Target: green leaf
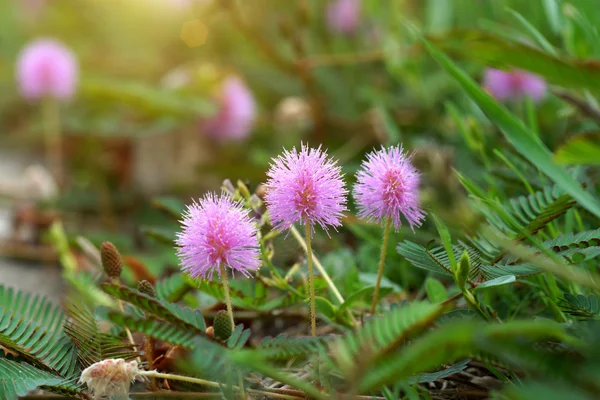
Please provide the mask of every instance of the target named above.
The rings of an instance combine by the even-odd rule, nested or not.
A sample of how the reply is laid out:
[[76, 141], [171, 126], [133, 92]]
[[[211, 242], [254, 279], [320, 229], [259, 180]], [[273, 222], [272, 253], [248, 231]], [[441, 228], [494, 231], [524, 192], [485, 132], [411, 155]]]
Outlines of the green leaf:
[[559, 304], [563, 311], [581, 320], [599, 319], [600, 314], [600, 300], [598, 296], [592, 295], [585, 296], [581, 294], [575, 295], [566, 292], [563, 299], [560, 299]]
[[457, 262], [452, 249], [452, 242], [450, 234], [445, 224], [435, 215], [431, 214], [433, 218], [441, 240], [444, 247], [450, 263], [450, 270], [454, 271], [457, 266]]
[[425, 282], [425, 286], [427, 295], [430, 302], [434, 304], [443, 302], [448, 299], [448, 294], [446, 289], [442, 283], [438, 280], [433, 278], [427, 278]]
[[181, 307], [176, 304], [163, 301], [149, 296], [136, 290], [117, 284], [104, 283], [100, 286], [105, 292], [112, 295], [137, 307], [146, 312], [165, 320], [174, 325], [187, 329], [203, 333], [206, 328], [205, 322], [199, 310], [193, 310]]
[[[523, 122], [517, 119], [503, 106], [499, 104], [491, 97], [475, 82], [455, 65], [449, 58], [430, 43], [425, 41], [425, 46], [434, 59], [456, 79], [472, 99], [501, 130], [507, 139], [522, 155], [543, 172], [552, 180], [581, 204], [584, 208], [600, 218], [600, 202], [582, 188], [580, 184], [571, 177], [566, 170], [553, 162], [551, 153], [536, 135], [527, 128]], [[595, 81], [600, 83], [600, 69], [598, 69]], [[591, 80], [585, 83], [587, 88], [591, 84]]]
[[[331, 320], [335, 320], [338, 311], [338, 307], [334, 305], [327, 299], [323, 297], [317, 296], [315, 298], [315, 305], [317, 312], [323, 315]], [[310, 302], [310, 298], [305, 301]]]
[[0, 345], [21, 355], [28, 361], [41, 368], [46, 369], [63, 376], [71, 376], [77, 369], [77, 363], [76, 350], [71, 340], [65, 333], [63, 326], [66, 317], [60, 308], [41, 296], [34, 296], [28, 293], [0, 286]]
[[[456, 76], [451, 67], [457, 70], [450, 60], [444, 61], [438, 55], [442, 55], [436, 47], [449, 54], [472, 60], [478, 60], [498, 68], [513, 67], [529, 71], [544, 77], [547, 81], [564, 87], [595, 90], [600, 90], [600, 64], [593, 61], [571, 59], [563, 55], [559, 56], [554, 56], [529, 45], [521, 41], [507, 40], [486, 32], [471, 30], [457, 30], [445, 34], [442, 38], [429, 38], [430, 42], [425, 42], [425, 46], [436, 59], [449, 71]], [[435, 43], [435, 48], [431, 43]]]
[[189, 291], [193, 289], [193, 288], [184, 274], [176, 273], [169, 277], [160, 280], [156, 282], [156, 286], [155, 288], [157, 297], [168, 302], [177, 302]]
[[84, 304], [77, 305], [74, 301], [70, 300], [66, 302], [66, 311], [69, 316], [69, 320], [65, 325], [65, 332], [71, 338], [77, 349], [77, 357], [85, 368], [94, 363], [110, 358], [134, 359], [139, 354], [128, 346], [124, 344], [121, 338], [102, 331], [99, 327], [93, 312]]
[[[483, 343], [489, 339], [511, 341], [515, 339], [532, 341], [553, 339], [559, 341], [564, 340], [575, 344], [574, 339], [566, 334], [565, 327], [555, 321], [543, 320], [509, 321], [502, 324], [491, 324], [479, 321], [462, 320], [443, 325], [437, 329], [427, 333], [416, 340], [402, 351], [391, 353], [368, 368], [364, 368], [366, 373], [359, 386], [360, 392], [369, 392], [375, 388], [401, 380], [408, 379], [413, 376], [439, 367], [444, 364], [455, 362], [479, 351]], [[498, 351], [502, 352], [502, 346], [497, 346]]]
[[161, 197], [155, 198], [152, 201], [152, 205], [166, 214], [177, 221], [180, 220], [185, 210], [185, 205], [182, 201], [177, 198], [168, 196]]
[[554, 158], [555, 161], [560, 164], [571, 165], [583, 165], [596, 166], [600, 165], [600, 133], [594, 132], [575, 136], [562, 145], [555, 151]]
[[[344, 303], [339, 306], [337, 313], [339, 317], [346, 309], [350, 307], [355, 303], [366, 298], [371, 300], [375, 289], [375, 285], [368, 285], [356, 291], [351, 294], [345, 299]], [[384, 297], [393, 290], [389, 287], [380, 287], [380, 298]]]
[[169, 246], [173, 246], [175, 239], [175, 235], [173, 231], [169, 229], [146, 226], [142, 226], [141, 231], [145, 236], [150, 238], [158, 243]]
[[433, 382], [447, 377], [458, 373], [464, 370], [467, 366], [471, 359], [466, 359], [460, 362], [459, 362], [439, 371], [429, 373], [425, 373], [419, 374], [408, 379], [408, 383], [424, 383]]
[[198, 335], [205, 335], [204, 332], [192, 329], [187, 329], [170, 323], [151, 316], [142, 318], [126, 315], [116, 312], [110, 312], [108, 315], [109, 320], [118, 325], [129, 328], [133, 332], [139, 332], [157, 339], [171, 344], [189, 348], [193, 348]]
[[502, 276], [485, 282], [475, 287], [475, 290], [480, 290], [480, 289], [503, 285], [516, 282], [516, 277], [513, 275], [505, 275], [507, 276]]
[[58, 385], [63, 379], [60, 377], [45, 371], [40, 370], [26, 363], [20, 363], [0, 357], [0, 399], [7, 400], [17, 400], [20, 396], [24, 396], [31, 390], [43, 385]]
[[[380, 286], [380, 290], [384, 288], [388, 289], [396, 293], [403, 292], [401, 287], [384, 276], [383, 276], [381, 280]], [[369, 285], [375, 285], [377, 278], [377, 273], [360, 273], [359, 278], [362, 283]]]
[[348, 377], [352, 377], [356, 372], [355, 368], [362, 368], [368, 366], [367, 356], [372, 361], [404, 345], [406, 341], [428, 328], [444, 311], [444, 307], [426, 302], [413, 302], [409, 304], [393, 308], [382, 316], [374, 316], [358, 331], [349, 333], [343, 337], [330, 343], [330, 347], [334, 362], [341, 373]]

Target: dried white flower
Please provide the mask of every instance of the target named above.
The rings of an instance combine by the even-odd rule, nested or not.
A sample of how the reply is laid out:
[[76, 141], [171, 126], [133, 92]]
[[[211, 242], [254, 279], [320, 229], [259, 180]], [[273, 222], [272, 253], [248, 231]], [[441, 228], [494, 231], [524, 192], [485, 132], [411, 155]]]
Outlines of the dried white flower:
[[91, 365], [82, 372], [79, 382], [86, 383], [88, 387], [93, 394], [95, 399], [99, 399], [105, 396], [119, 398], [128, 398], [129, 389], [131, 384], [140, 372], [137, 361], [133, 360], [128, 362], [122, 359], [107, 359]]

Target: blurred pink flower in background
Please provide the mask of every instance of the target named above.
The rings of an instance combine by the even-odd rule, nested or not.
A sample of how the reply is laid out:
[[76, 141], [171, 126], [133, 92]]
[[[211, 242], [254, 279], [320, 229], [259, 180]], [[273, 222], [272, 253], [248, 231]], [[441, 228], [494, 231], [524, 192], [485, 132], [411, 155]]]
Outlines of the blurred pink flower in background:
[[221, 140], [233, 139], [237, 140], [246, 138], [250, 133], [253, 127], [256, 117], [256, 108], [253, 96], [249, 89], [241, 79], [236, 77], [229, 77], [223, 83], [219, 97], [219, 110], [217, 114], [203, 122], [203, 131], [208, 135], [216, 139]]
[[55, 39], [44, 38], [35, 40], [27, 45], [18, 56], [16, 68], [16, 79], [21, 94], [25, 99], [36, 100], [46, 97], [51, 97], [61, 100], [68, 100], [75, 94], [79, 74], [77, 61], [73, 52]]
[[504, 71], [491, 68], [487, 68], [484, 74], [484, 82], [483, 86], [489, 91], [492, 96], [501, 101], [510, 100], [518, 100], [528, 96], [534, 101], [539, 101], [545, 97], [546, 91], [546, 83], [542, 77], [520, 70]]
[[360, 16], [361, 0], [333, 0], [327, 7], [326, 14], [327, 24], [332, 32], [343, 34], [352, 34], [358, 26], [360, 22]]

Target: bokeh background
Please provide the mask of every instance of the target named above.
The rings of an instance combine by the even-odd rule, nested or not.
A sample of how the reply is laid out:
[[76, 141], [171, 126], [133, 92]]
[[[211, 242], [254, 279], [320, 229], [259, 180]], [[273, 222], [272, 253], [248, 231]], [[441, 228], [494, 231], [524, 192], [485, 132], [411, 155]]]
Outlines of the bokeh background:
[[[2, 234], [0, 280], [17, 286], [61, 287], [55, 265], [59, 259], [45, 230], [59, 217], [72, 237], [82, 237], [96, 244], [108, 239], [155, 270], [165, 265], [178, 266], [174, 252], [155, 252], [142, 227], [165, 222], [151, 203], [168, 195], [187, 203], [208, 190], [219, 190], [223, 180], [242, 181], [254, 192], [264, 180], [270, 158], [302, 142], [324, 147], [342, 163], [350, 184], [364, 153], [378, 146], [400, 143], [414, 154], [414, 161], [423, 172], [423, 204], [452, 221], [468, 219], [464, 195], [452, 170], [464, 171], [474, 181], [484, 181], [490, 169], [508, 182], [515, 177], [509, 168], [490, 165], [495, 150], [505, 148], [504, 139], [452, 80], [419, 45], [415, 32], [426, 34], [460, 63], [464, 70], [484, 85], [486, 67], [509, 68], [516, 54], [498, 44], [501, 39], [511, 39], [577, 58], [600, 57], [600, 41], [594, 40], [600, 18], [597, 1], [522, 0], [247, 0], [3, 0], [0, 4], [0, 179]], [[41, 37], [54, 39], [75, 56], [77, 67], [76, 92], [66, 98], [28, 98], [20, 85], [18, 63], [26, 48]], [[596, 126], [545, 85], [543, 95], [533, 101], [506, 101], [511, 110], [523, 118], [533, 115], [544, 142], [553, 150], [572, 135]], [[351, 263], [366, 274], [374, 271], [372, 260], [377, 258], [377, 240], [368, 240], [358, 249], [354, 240], [379, 236], [377, 229], [356, 222], [349, 213], [351, 234], [328, 241], [329, 264], [345, 268]], [[57, 177], [48, 163], [46, 140], [49, 131], [60, 136], [61, 177]], [[410, 287], [411, 272], [391, 272], [391, 279]], [[415, 233], [418, 241], [425, 242], [432, 237], [426, 228]], [[475, 46], [471, 38], [486, 34]], [[397, 235], [414, 234], [407, 227]]]

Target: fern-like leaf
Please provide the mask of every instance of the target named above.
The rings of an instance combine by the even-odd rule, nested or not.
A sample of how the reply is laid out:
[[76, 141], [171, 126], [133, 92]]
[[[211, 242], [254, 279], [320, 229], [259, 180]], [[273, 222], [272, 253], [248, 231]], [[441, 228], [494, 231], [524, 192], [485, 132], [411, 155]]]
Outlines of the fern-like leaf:
[[383, 356], [389, 352], [393, 352], [410, 338], [428, 328], [446, 309], [440, 305], [435, 305], [425, 302], [414, 302], [404, 306], [393, 308], [384, 315], [379, 317], [374, 317], [367, 322], [362, 329], [348, 334], [330, 344], [330, 350], [336, 367], [348, 377], [352, 377], [361, 368], [367, 364]]
[[173, 325], [186, 329], [190, 329], [193, 331], [204, 331], [206, 328], [205, 322], [200, 311], [183, 308], [175, 304], [151, 297], [136, 290], [116, 284], [105, 283], [100, 286], [105, 292], [114, 296], [135, 306], [148, 313], [166, 321]]
[[187, 329], [153, 317], [139, 318], [115, 312], [110, 312], [107, 317], [114, 323], [128, 328], [133, 331], [143, 333], [156, 339], [169, 343], [189, 348], [193, 348], [195, 341], [194, 339], [199, 336], [207, 336], [204, 332], [197, 330], [191, 326]]
[[77, 356], [84, 367], [108, 358], [113, 358], [134, 359], [138, 354], [132, 349], [127, 347], [119, 337], [106, 332], [102, 332], [99, 328], [95, 317], [91, 310], [85, 306], [78, 306], [72, 302], [68, 302], [67, 312], [70, 318], [65, 325], [65, 332], [73, 341], [78, 350]]
[[565, 312], [581, 320], [585, 320], [596, 319], [600, 317], [600, 299], [594, 295], [590, 295], [586, 296], [581, 294], [575, 295], [569, 293], [565, 293], [564, 298], [560, 300], [559, 305]]
[[76, 348], [64, 331], [62, 326], [65, 316], [61, 309], [50, 302], [46, 298], [0, 286], [0, 345], [21, 355], [36, 366], [49, 370], [62, 376], [70, 376], [74, 374], [77, 368]]
[[63, 379], [59, 376], [36, 368], [26, 363], [21, 363], [0, 357], [0, 399], [7, 400], [16, 400], [20, 396], [26, 395], [28, 391], [32, 390], [40, 386], [47, 385], [59, 385]]
[[157, 282], [155, 287], [157, 296], [159, 298], [169, 302], [178, 302], [186, 293], [192, 289], [192, 287], [184, 274], [177, 273], [167, 278], [162, 279]]
[[[451, 265], [448, 255], [444, 247], [441, 246], [430, 249], [409, 241], [405, 241], [398, 244], [397, 249], [398, 253], [405, 257], [413, 266], [422, 269], [448, 276], [452, 276]], [[467, 252], [471, 261], [470, 279], [474, 279], [479, 275], [482, 264], [479, 252], [473, 248], [461, 242], [459, 245], [453, 246], [453, 251], [455, 259], [459, 259], [464, 251], [468, 251]]]

